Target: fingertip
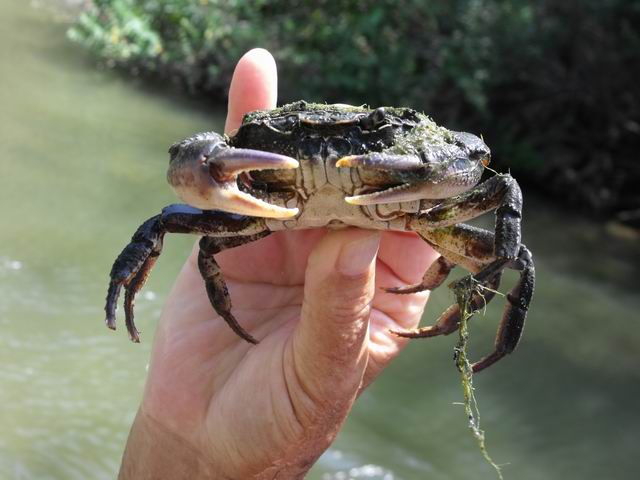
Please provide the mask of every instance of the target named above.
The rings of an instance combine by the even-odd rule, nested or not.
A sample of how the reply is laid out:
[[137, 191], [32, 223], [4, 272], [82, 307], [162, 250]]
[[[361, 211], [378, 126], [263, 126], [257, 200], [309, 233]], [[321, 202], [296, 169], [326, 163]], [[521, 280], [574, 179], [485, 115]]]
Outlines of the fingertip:
[[267, 50], [260, 48], [255, 48], [244, 54], [236, 66], [232, 79], [229, 92], [228, 111], [225, 127], [225, 132], [230, 133], [239, 127], [244, 114], [254, 110], [275, 108], [277, 100], [277, 68], [274, 58]]
[[371, 267], [375, 260], [379, 248], [380, 236], [380, 232], [365, 232], [369, 235], [363, 235], [343, 245], [336, 263], [337, 270], [345, 276], [355, 276], [365, 274]]

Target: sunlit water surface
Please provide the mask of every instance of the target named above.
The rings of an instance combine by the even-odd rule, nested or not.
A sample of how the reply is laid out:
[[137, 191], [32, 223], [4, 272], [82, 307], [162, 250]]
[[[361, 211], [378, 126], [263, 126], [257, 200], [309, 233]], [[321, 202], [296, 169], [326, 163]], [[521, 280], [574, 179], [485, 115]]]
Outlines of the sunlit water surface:
[[[158, 91], [95, 68], [80, 49], [65, 41], [65, 24], [20, 0], [4, 0], [0, 5], [0, 198], [0, 479], [114, 479], [128, 429], [140, 398], [154, 326], [164, 298], [193, 240], [170, 237], [161, 261], [137, 303], [139, 326], [146, 333], [142, 345], [130, 344], [121, 330], [114, 334], [102, 326], [106, 276], [113, 258], [140, 222], [174, 199], [164, 182], [167, 144], [196, 131], [222, 128], [222, 112], [210, 106]], [[537, 256], [538, 286], [524, 341], [517, 353], [476, 378], [476, 390], [490, 452], [510, 479], [629, 479], [637, 475], [640, 416], [637, 406], [640, 393], [640, 302], [636, 283], [640, 273], [638, 245], [609, 238], [598, 225], [566, 215], [552, 204], [535, 201], [528, 195], [524, 238]], [[380, 479], [495, 479], [468, 431], [462, 408], [459, 378], [452, 361], [453, 337], [414, 342], [361, 398], [333, 447], [323, 456], [308, 477], [313, 480]], [[474, 358], [489, 350], [502, 306], [498, 299], [471, 328]], [[446, 289], [434, 294], [424, 321], [430, 321], [453, 300]]]

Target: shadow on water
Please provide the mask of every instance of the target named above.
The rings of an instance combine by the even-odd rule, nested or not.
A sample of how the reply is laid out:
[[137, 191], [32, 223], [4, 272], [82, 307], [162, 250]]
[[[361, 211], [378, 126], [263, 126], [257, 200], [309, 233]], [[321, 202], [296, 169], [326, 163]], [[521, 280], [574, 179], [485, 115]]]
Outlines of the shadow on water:
[[[113, 258], [140, 222], [174, 199], [164, 180], [167, 144], [192, 132], [222, 127], [222, 113], [211, 116], [209, 106], [127, 81], [110, 72], [97, 69], [79, 49], [65, 41], [65, 26], [19, 0], [0, 4], [4, 27], [0, 31], [0, 181], [0, 405], [0, 479], [107, 479], [115, 476], [126, 435], [140, 396], [154, 326], [164, 298], [193, 240], [174, 236], [167, 243], [164, 256], [137, 304], [140, 328], [146, 333], [142, 345], [130, 344], [121, 330], [113, 334], [101, 325], [106, 276]], [[640, 414], [634, 404], [640, 393], [640, 336], [636, 280], [640, 271], [639, 245], [610, 238], [599, 225], [561, 213], [561, 208], [527, 194], [525, 237], [537, 260], [538, 285], [524, 341], [517, 353], [476, 378], [476, 389], [490, 453], [504, 468], [506, 478], [525, 480], [550, 479], [623, 479], [635, 477]], [[339, 438], [307, 477], [313, 480], [364, 479], [495, 479], [468, 431], [461, 406], [461, 387], [452, 359], [453, 337], [413, 342], [375, 385], [363, 394]], [[472, 325], [472, 355], [477, 358], [490, 348], [502, 307], [499, 297]], [[453, 300], [446, 288], [434, 293], [424, 321], [429, 322]]]

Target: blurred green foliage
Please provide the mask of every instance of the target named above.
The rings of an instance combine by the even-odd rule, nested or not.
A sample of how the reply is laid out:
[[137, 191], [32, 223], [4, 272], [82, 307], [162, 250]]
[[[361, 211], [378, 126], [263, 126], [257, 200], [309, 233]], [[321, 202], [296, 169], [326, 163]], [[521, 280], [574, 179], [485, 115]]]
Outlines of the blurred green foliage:
[[502, 168], [508, 166], [523, 179], [560, 194], [590, 210], [604, 214], [640, 210], [640, 163], [637, 159], [640, 142], [640, 28], [640, 2], [632, 0], [440, 0], [373, 1], [369, 0], [256, 0], [92, 0], [68, 35], [91, 49], [109, 65], [178, 83], [191, 92], [223, 96], [238, 58], [251, 47], [262, 46], [272, 51], [280, 67], [280, 99], [412, 106], [425, 111], [450, 128], [482, 132]]

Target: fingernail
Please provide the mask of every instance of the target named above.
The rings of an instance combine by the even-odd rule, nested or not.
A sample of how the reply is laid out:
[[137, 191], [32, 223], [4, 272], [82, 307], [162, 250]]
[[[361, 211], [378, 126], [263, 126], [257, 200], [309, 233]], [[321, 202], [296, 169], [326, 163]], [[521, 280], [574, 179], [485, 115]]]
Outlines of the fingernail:
[[376, 257], [379, 245], [380, 235], [376, 232], [366, 237], [350, 242], [342, 247], [337, 263], [337, 268], [343, 275], [350, 276], [355, 276], [360, 275], [366, 272]]

